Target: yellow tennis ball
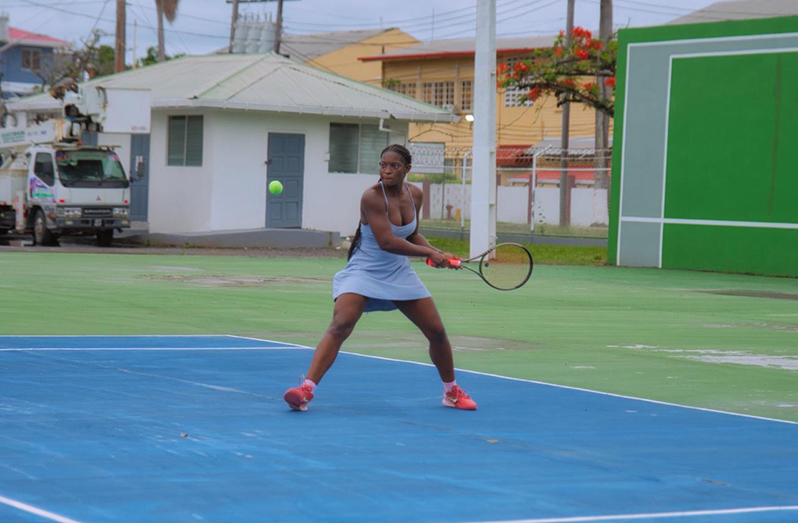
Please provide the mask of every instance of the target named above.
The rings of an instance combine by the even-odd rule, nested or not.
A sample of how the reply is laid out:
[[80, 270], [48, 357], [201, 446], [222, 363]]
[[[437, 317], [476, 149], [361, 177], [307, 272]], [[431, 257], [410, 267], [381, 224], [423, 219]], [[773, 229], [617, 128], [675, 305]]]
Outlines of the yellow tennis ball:
[[271, 182], [270, 182], [268, 186], [269, 190], [272, 194], [277, 195], [281, 194], [283, 190], [283, 186], [281, 182], [276, 180], [275, 180]]

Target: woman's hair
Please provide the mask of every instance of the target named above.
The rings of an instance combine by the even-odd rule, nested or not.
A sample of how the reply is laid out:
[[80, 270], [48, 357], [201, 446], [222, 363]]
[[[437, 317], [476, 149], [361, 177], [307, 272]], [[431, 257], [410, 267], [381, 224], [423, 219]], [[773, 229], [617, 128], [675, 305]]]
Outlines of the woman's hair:
[[406, 165], [410, 165], [412, 162], [412, 156], [409, 150], [405, 147], [401, 145], [397, 144], [392, 144], [387, 147], [382, 151], [381, 156], [387, 152], [393, 152], [398, 154], [403, 157]]
[[[404, 146], [397, 144], [391, 144], [382, 151], [380, 157], [387, 152], [393, 152], [399, 154], [403, 159], [406, 165], [411, 165], [412, 161], [412, 156], [409, 150]], [[352, 240], [348, 253], [347, 259], [351, 259], [351, 258], [355, 251], [359, 248], [361, 240], [361, 224], [359, 223], [355, 234]]]

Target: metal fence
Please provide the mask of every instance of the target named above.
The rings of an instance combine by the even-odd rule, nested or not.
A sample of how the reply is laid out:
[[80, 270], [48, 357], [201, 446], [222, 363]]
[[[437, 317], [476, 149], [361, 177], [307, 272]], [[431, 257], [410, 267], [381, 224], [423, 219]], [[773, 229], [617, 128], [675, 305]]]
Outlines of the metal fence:
[[[609, 220], [608, 211], [610, 188], [610, 151], [598, 151], [590, 148], [570, 149], [564, 154], [560, 148], [550, 147], [502, 147], [497, 151], [496, 194], [497, 232], [525, 234], [562, 234], [606, 237]], [[430, 228], [457, 229], [468, 229], [471, 208], [471, 149], [439, 148], [434, 152], [416, 147], [414, 151], [413, 172], [410, 179], [424, 189], [425, 199], [422, 214], [423, 225]]]

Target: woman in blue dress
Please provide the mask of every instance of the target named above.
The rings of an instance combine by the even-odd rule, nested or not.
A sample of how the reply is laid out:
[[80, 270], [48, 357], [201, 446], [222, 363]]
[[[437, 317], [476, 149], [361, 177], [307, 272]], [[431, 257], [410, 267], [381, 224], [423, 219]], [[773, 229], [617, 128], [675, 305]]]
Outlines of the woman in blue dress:
[[381, 154], [379, 182], [365, 191], [360, 202], [361, 220], [349, 251], [348, 265], [335, 275], [333, 286], [334, 309], [332, 321], [317, 347], [310, 367], [303, 382], [286, 392], [284, 398], [291, 408], [304, 411], [314, 396], [315, 388], [335, 360], [342, 344], [349, 337], [363, 312], [399, 310], [419, 328], [429, 342], [429, 354], [444, 384], [443, 405], [463, 410], [476, 410], [477, 404], [456, 384], [452, 349], [441, 319], [430, 293], [411, 267], [408, 256], [428, 257], [437, 268], [453, 268], [448, 260], [456, 257], [431, 246], [423, 235], [418, 232], [418, 212], [423, 202], [423, 191], [404, 182], [411, 167], [411, 154], [404, 146], [394, 144], [387, 147]]

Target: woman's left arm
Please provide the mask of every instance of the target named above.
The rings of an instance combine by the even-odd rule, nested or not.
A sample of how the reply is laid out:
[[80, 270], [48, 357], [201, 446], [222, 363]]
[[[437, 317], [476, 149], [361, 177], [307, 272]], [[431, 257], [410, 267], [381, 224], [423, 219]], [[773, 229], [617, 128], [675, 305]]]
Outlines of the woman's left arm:
[[430, 244], [426, 238], [419, 232], [419, 227], [421, 211], [423, 204], [423, 192], [415, 186], [411, 184], [407, 184], [412, 192], [416, 208], [416, 212], [417, 220], [416, 227], [412, 234], [407, 237], [407, 241], [414, 244], [435, 249], [442, 253], [451, 259], [460, 259], [457, 257], [450, 253], [445, 253]]

